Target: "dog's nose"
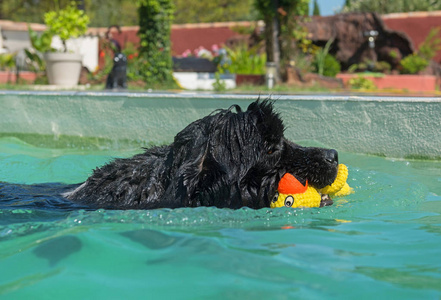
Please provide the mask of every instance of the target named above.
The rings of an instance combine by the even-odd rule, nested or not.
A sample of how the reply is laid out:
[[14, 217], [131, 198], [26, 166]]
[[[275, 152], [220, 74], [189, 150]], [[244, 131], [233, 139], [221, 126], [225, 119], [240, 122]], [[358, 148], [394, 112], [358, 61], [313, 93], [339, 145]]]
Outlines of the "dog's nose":
[[337, 151], [333, 149], [329, 149], [325, 154], [325, 159], [328, 163], [338, 165], [338, 153]]

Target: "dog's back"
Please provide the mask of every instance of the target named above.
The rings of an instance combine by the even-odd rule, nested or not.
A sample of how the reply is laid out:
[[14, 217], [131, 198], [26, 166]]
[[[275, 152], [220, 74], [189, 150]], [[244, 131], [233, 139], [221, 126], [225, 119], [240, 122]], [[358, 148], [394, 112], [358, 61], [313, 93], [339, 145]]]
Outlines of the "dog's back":
[[[149, 149], [142, 153], [130, 158], [118, 159], [100, 168], [95, 169], [93, 173], [86, 182], [73, 191], [65, 194], [66, 198], [74, 200], [76, 202], [96, 207], [105, 208], [144, 209], [149, 208], [164, 207], [163, 203], [158, 200], [164, 195], [164, 187], [163, 183], [167, 181], [169, 174], [164, 172], [166, 160], [169, 153], [170, 146], [164, 147], [157, 147]], [[173, 202], [167, 205], [174, 206]]]

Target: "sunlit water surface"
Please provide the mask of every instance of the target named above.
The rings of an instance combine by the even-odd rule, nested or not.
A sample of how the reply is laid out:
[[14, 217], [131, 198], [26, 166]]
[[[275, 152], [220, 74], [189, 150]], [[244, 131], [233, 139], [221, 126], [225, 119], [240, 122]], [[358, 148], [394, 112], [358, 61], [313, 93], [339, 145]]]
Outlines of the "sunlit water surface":
[[[349, 183], [355, 190], [354, 194], [336, 200], [334, 206], [318, 209], [244, 209], [236, 210], [209, 208], [139, 211], [94, 211], [79, 209], [49, 209], [31, 205], [32, 199], [8, 200], [6, 187], [0, 189], [0, 299], [15, 299], [279, 299], [441, 299], [441, 162], [396, 160], [340, 152], [340, 161], [348, 166], [350, 173]], [[131, 156], [135, 151], [102, 151], [49, 149], [34, 147], [16, 138], [0, 138], [0, 181], [24, 184], [54, 183], [70, 184], [84, 181], [93, 169], [117, 156]], [[43, 193], [38, 200], [50, 202]]]

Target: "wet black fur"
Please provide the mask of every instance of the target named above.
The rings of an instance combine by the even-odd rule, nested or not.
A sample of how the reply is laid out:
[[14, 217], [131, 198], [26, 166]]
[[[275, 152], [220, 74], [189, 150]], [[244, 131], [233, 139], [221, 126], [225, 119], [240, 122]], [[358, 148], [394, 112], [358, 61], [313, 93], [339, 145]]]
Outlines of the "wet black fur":
[[239, 208], [245, 206], [256, 208], [268, 207], [281, 177], [288, 172], [318, 188], [323, 187], [333, 182], [336, 176], [338, 159], [336, 150], [318, 148], [302, 147], [284, 138], [284, 126], [278, 114], [274, 111], [272, 102], [267, 100], [257, 101], [250, 104], [245, 112], [238, 105], [226, 110], [220, 110], [192, 123], [176, 135], [171, 145], [146, 149], [144, 153], [125, 159], [118, 159], [94, 171], [93, 175], [81, 186], [66, 197], [75, 202], [98, 208], [119, 209], [141, 209], [210, 206], [233, 208]]

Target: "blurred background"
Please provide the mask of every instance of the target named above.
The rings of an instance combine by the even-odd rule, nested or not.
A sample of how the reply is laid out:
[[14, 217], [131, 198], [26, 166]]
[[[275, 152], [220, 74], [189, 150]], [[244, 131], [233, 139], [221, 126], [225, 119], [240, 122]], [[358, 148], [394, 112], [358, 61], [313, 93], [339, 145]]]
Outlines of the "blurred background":
[[[437, 1], [417, 0], [384, 1], [362, 0], [224, 0], [203, 1], [189, 0], [158, 0], [151, 2], [120, 0], [85, 0], [79, 1], [57, 0], [3, 0], [0, 5], [0, 83], [5, 88], [27, 88], [52, 85], [46, 71], [47, 63], [43, 53], [64, 50], [81, 54], [82, 66], [78, 82], [82, 87], [102, 89], [115, 64], [114, 59], [119, 52], [128, 59], [125, 68], [127, 87], [131, 89], [158, 88], [162, 89], [225, 90], [254, 91], [257, 85], [262, 90], [275, 89], [281, 92], [293, 90], [321, 91], [338, 90], [405, 92], [425, 92], [436, 93], [439, 87], [441, 51], [440, 46], [441, 3]], [[56, 24], [49, 28], [44, 16], [48, 13], [58, 13], [72, 6], [88, 17], [83, 34], [62, 39], [56, 27], [67, 29], [72, 26]], [[65, 24], [76, 24], [75, 19]]]

